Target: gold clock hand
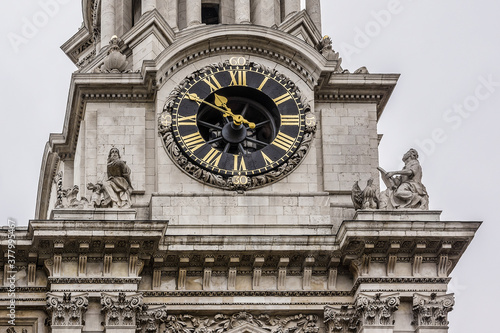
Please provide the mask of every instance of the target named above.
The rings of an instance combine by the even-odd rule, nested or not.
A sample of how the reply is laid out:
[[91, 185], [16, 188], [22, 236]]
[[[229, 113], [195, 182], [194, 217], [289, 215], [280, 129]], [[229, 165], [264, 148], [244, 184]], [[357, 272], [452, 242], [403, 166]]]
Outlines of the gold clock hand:
[[237, 115], [233, 114], [231, 110], [227, 105], [228, 100], [226, 97], [216, 94], [214, 94], [215, 100], [215, 104], [220, 107], [221, 106], [227, 111], [231, 113], [233, 118], [234, 123], [239, 126], [242, 122], [248, 124], [251, 129], [255, 128], [255, 123], [250, 122], [247, 120], [241, 115]]
[[[190, 94], [188, 93], [185, 98], [194, 101], [206, 104], [219, 111], [223, 113], [225, 117], [229, 116], [233, 118], [233, 122], [238, 126], [243, 123], [248, 124], [251, 129], [255, 128], [255, 124], [246, 120], [240, 115], [236, 115], [232, 113], [231, 109], [226, 106], [225, 101], [224, 103], [219, 100], [223, 98], [227, 103], [227, 99], [225, 97], [215, 94], [216, 98], [216, 103], [221, 103], [220, 106], [215, 105], [200, 98], [194, 93]], [[225, 109], [221, 108], [222, 105]]]

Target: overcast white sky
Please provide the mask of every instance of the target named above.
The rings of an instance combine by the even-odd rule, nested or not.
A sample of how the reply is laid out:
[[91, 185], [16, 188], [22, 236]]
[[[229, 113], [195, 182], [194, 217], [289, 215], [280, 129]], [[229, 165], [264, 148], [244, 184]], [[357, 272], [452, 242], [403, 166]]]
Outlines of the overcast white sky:
[[[452, 333], [497, 332], [495, 326], [498, 310], [500, 260], [495, 255], [500, 252], [500, 222], [495, 214], [500, 206], [500, 161], [498, 150], [500, 139], [500, 19], [500, 2], [493, 0], [356, 0], [322, 0], [323, 32], [332, 38], [335, 50], [340, 52], [344, 67], [352, 71], [365, 65], [371, 73], [402, 73], [401, 77], [379, 123], [379, 133], [384, 134], [380, 149], [380, 165], [387, 170], [401, 169], [401, 157], [411, 146], [419, 150], [424, 171], [423, 181], [430, 193], [430, 209], [443, 210], [442, 220], [485, 221], [452, 275], [451, 291], [456, 293], [456, 307], [450, 315]], [[81, 2], [76, 0], [16, 0], [5, 3], [0, 15], [1, 116], [0, 129], [1, 154], [0, 173], [0, 225], [6, 225], [9, 216], [25, 226], [33, 216], [42, 154], [50, 132], [62, 132], [71, 72], [76, 69], [59, 47], [77, 31], [82, 22]], [[41, 3], [56, 2], [58, 7], [44, 7]], [[27, 27], [34, 23], [39, 24], [33, 29]], [[18, 44], [12, 43], [11, 38], [17, 38]]]

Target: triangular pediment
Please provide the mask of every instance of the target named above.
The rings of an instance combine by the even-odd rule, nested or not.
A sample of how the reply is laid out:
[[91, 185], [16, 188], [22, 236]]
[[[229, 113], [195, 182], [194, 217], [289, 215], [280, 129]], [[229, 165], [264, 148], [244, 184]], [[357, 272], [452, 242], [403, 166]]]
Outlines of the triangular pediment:
[[321, 33], [315, 25], [305, 10], [303, 10], [294, 14], [293, 14], [288, 17], [278, 26], [278, 30], [282, 31], [297, 37], [314, 47], [315, 47], [322, 38]]
[[227, 331], [226, 333], [270, 333], [270, 331], [257, 326], [255, 326], [249, 323], [244, 323], [242, 325]]

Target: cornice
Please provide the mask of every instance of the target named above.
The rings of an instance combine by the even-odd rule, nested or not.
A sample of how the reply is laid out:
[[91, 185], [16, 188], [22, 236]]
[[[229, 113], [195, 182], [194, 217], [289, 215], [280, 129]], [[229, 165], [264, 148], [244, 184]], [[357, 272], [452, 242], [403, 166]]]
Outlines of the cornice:
[[321, 86], [318, 86], [315, 92], [315, 100], [319, 102], [355, 103], [376, 103], [377, 107], [377, 119], [380, 119], [384, 109], [391, 95], [401, 74], [361, 74], [339, 73], [333, 73], [329, 78], [323, 82]]

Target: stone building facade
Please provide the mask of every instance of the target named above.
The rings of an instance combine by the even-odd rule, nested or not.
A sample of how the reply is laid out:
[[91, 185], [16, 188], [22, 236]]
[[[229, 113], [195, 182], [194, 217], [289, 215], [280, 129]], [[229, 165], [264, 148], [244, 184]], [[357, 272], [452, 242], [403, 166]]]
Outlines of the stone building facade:
[[[399, 77], [395, 74], [371, 74], [363, 67], [351, 73], [341, 67], [341, 59], [321, 30], [320, 0], [307, 0], [303, 10], [299, 0], [82, 0], [84, 26], [61, 47], [79, 69], [72, 75], [63, 133], [50, 135], [42, 162], [35, 219], [25, 228], [0, 230], [3, 277], [0, 292], [0, 333], [160, 332], [179, 333], [317, 333], [321, 332], [406, 333], [448, 333], [447, 313], [453, 309], [454, 299], [447, 291], [449, 276], [479, 227], [479, 222], [440, 221], [440, 212], [421, 209], [354, 209], [352, 200], [353, 182], [374, 178], [373, 186], [378, 189], [378, 121]], [[9, 261], [9, 244], [15, 244], [15, 264]], [[15, 289], [15, 323], [10, 306]]]

